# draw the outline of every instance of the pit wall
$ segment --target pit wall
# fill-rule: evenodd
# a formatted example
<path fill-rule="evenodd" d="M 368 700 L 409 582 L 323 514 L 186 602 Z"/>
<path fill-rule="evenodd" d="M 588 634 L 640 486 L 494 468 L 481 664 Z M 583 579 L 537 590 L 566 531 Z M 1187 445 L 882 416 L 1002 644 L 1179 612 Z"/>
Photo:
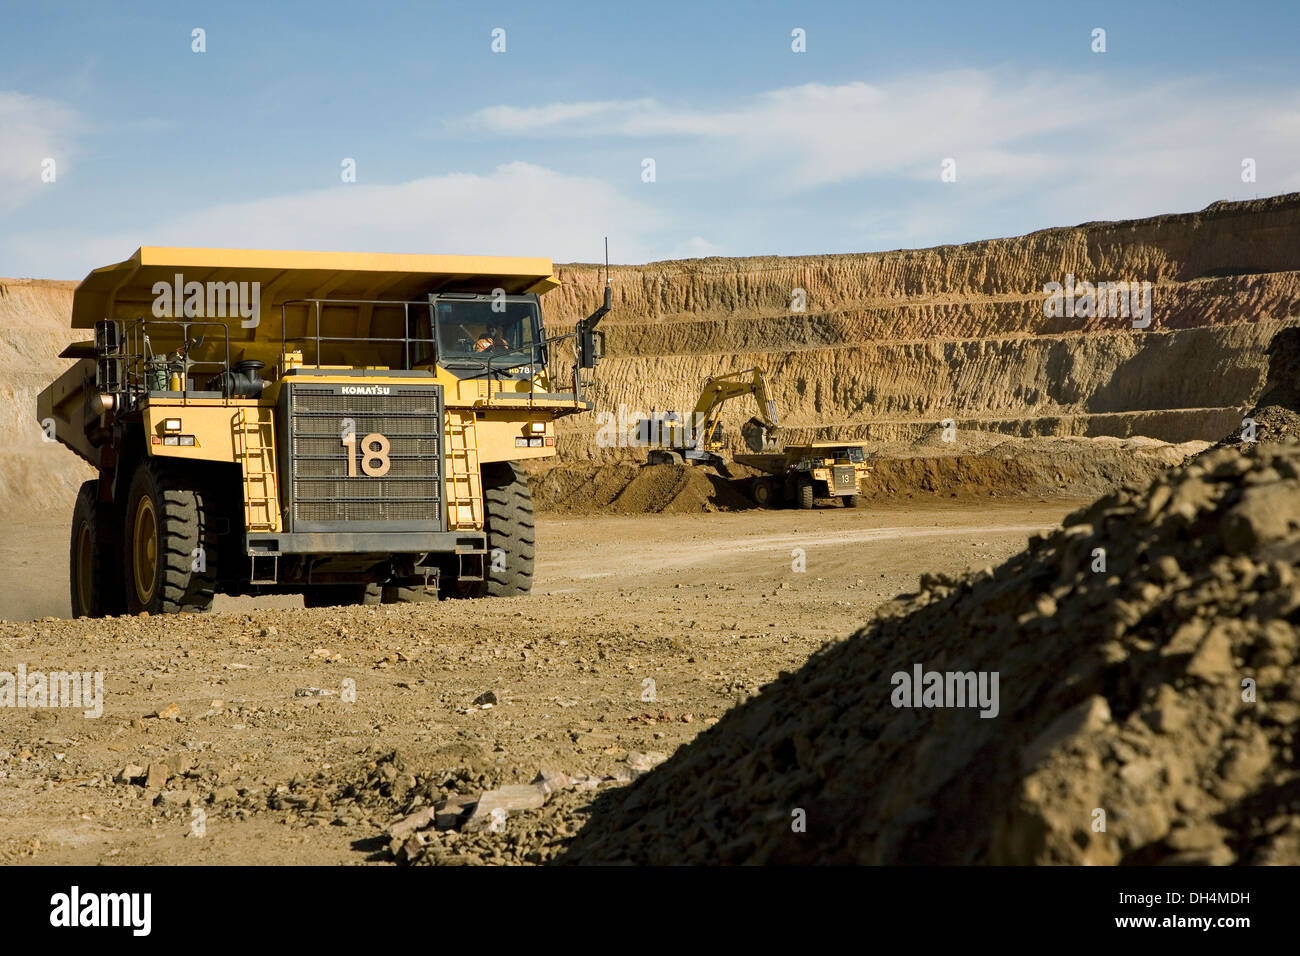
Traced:
<path fill-rule="evenodd" d="M 789 442 L 831 438 L 895 441 L 921 437 L 943 419 L 1009 435 L 1144 435 L 1169 441 L 1217 440 L 1238 421 L 1265 381 L 1268 342 L 1280 328 L 1300 322 L 1300 193 L 1265 200 L 1216 204 L 1198 213 L 1046 230 L 1020 237 L 919 250 L 847 255 L 690 260 L 611 269 L 615 311 L 605 321 L 607 359 L 598 368 L 594 395 L 599 411 L 689 409 L 708 376 L 757 366 L 764 368 Z M 1044 284 L 1068 280 L 1078 282 L 1151 282 L 1151 324 L 1135 330 L 1129 317 L 1044 314 Z M 600 297 L 605 274 L 600 266 L 557 266 L 563 286 L 545 297 L 550 322 L 564 324 L 589 311 Z M 559 446 L 564 457 L 604 460 L 638 456 L 635 450 L 600 446 L 595 418 L 584 416 L 562 422 Z M 756 411 L 744 398 L 731 404 L 722 421 L 739 451 L 739 425 Z M 794 289 L 803 289 L 805 312 L 790 311 Z"/>
<path fill-rule="evenodd" d="M 36 394 L 67 369 L 70 362 L 57 356 L 67 345 L 88 335 L 70 328 L 74 282 L 0 279 L 0 430 L 8 444 L 0 460 L 0 507 L 18 518 L 48 512 L 70 515 L 77 488 L 94 473 L 76 455 L 57 442 L 46 442 L 36 418 Z"/>

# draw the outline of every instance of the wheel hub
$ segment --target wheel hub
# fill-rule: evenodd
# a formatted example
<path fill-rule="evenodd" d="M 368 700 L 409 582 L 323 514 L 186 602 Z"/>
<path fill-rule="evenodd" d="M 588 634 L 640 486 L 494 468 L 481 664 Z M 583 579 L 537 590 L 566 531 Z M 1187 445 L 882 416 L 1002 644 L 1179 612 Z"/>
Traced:
<path fill-rule="evenodd" d="M 136 594 L 141 604 L 147 604 L 152 600 L 156 586 L 158 555 L 158 530 L 157 517 L 153 502 L 149 497 L 142 497 L 137 507 L 134 524 L 133 537 L 133 575 Z"/>

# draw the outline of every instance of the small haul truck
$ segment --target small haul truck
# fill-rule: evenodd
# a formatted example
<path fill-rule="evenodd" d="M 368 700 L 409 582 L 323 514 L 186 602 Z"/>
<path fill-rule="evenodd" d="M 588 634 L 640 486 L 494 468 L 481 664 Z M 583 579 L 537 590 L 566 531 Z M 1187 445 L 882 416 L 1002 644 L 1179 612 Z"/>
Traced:
<path fill-rule="evenodd" d="M 852 443 L 834 442 L 818 442 L 812 444 L 786 446 L 783 451 L 772 454 L 744 454 L 735 456 L 735 462 L 769 473 L 752 479 L 751 496 L 760 507 L 773 508 L 786 504 L 812 510 L 817 500 L 840 500 L 848 508 L 857 508 L 862 483 L 870 474 L 864 446 Z"/>
<path fill-rule="evenodd" d="M 144 247 L 125 261 L 94 270 L 75 290 L 72 326 L 94 335 L 61 353 L 75 364 L 39 395 L 37 416 L 48 433 L 98 469 L 98 477 L 83 484 L 74 506 L 69 549 L 73 616 L 198 611 L 209 609 L 215 594 L 302 593 L 308 606 L 525 594 L 532 586 L 535 540 L 531 497 L 520 462 L 556 455 L 556 419 L 592 409 L 583 376 L 599 359 L 604 344 L 595 326 L 611 307 L 607 281 L 604 304 L 565 335 L 547 334 L 540 296 L 557 285 L 550 259 L 264 251 Z"/>

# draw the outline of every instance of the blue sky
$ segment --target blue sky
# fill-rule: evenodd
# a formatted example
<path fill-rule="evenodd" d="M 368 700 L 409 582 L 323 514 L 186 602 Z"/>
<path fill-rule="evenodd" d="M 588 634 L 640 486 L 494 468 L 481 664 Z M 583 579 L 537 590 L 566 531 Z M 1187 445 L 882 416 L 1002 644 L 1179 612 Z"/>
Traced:
<path fill-rule="evenodd" d="M 1300 3 L 1066 3 L 958 3 L 338 3 L 298 3 L 5 4 L 0 35 L 0 275 L 77 278 L 146 244 L 536 255 L 561 261 L 597 259 L 604 234 L 618 263 L 709 255 L 811 254 L 908 248 L 1018 234 L 1042 227 L 1199 209 L 1215 200 L 1300 191 Z M 791 51 L 793 29 L 806 31 L 806 53 Z M 491 52 L 493 29 L 505 29 L 505 53 Z M 1106 53 L 1090 50 L 1097 27 L 1106 30 Z M 195 27 L 205 30 L 206 53 L 191 51 Z M 1245 158 L 1255 160 L 1256 182 L 1241 181 Z M 356 162 L 356 182 L 342 182 L 341 163 Z M 955 160 L 956 181 L 941 181 L 942 163 Z M 55 181 L 41 181 L 45 160 L 54 159 Z M 654 182 L 642 181 L 645 159 L 654 159 Z"/>

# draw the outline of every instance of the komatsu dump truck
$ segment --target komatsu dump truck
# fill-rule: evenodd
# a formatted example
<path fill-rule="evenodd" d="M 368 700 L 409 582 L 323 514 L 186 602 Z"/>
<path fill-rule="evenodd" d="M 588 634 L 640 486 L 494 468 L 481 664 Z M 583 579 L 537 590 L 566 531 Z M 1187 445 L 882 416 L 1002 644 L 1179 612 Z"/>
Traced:
<path fill-rule="evenodd" d="M 520 462 L 556 455 L 556 419 L 591 409 L 583 373 L 595 367 L 604 345 L 595 327 L 611 306 L 607 282 L 604 303 L 567 334 L 549 335 L 543 323 L 540 296 L 557 285 L 550 259 L 261 251 L 145 247 L 125 261 L 92 271 L 75 291 L 72 326 L 94 334 L 61 353 L 76 363 L 39 395 L 37 415 L 48 437 L 71 448 L 99 472 L 81 488 L 72 514 L 69 579 L 74 617 L 206 610 L 216 594 L 302 593 L 308 606 L 526 594 L 531 588 L 535 541 L 531 497 Z"/>

